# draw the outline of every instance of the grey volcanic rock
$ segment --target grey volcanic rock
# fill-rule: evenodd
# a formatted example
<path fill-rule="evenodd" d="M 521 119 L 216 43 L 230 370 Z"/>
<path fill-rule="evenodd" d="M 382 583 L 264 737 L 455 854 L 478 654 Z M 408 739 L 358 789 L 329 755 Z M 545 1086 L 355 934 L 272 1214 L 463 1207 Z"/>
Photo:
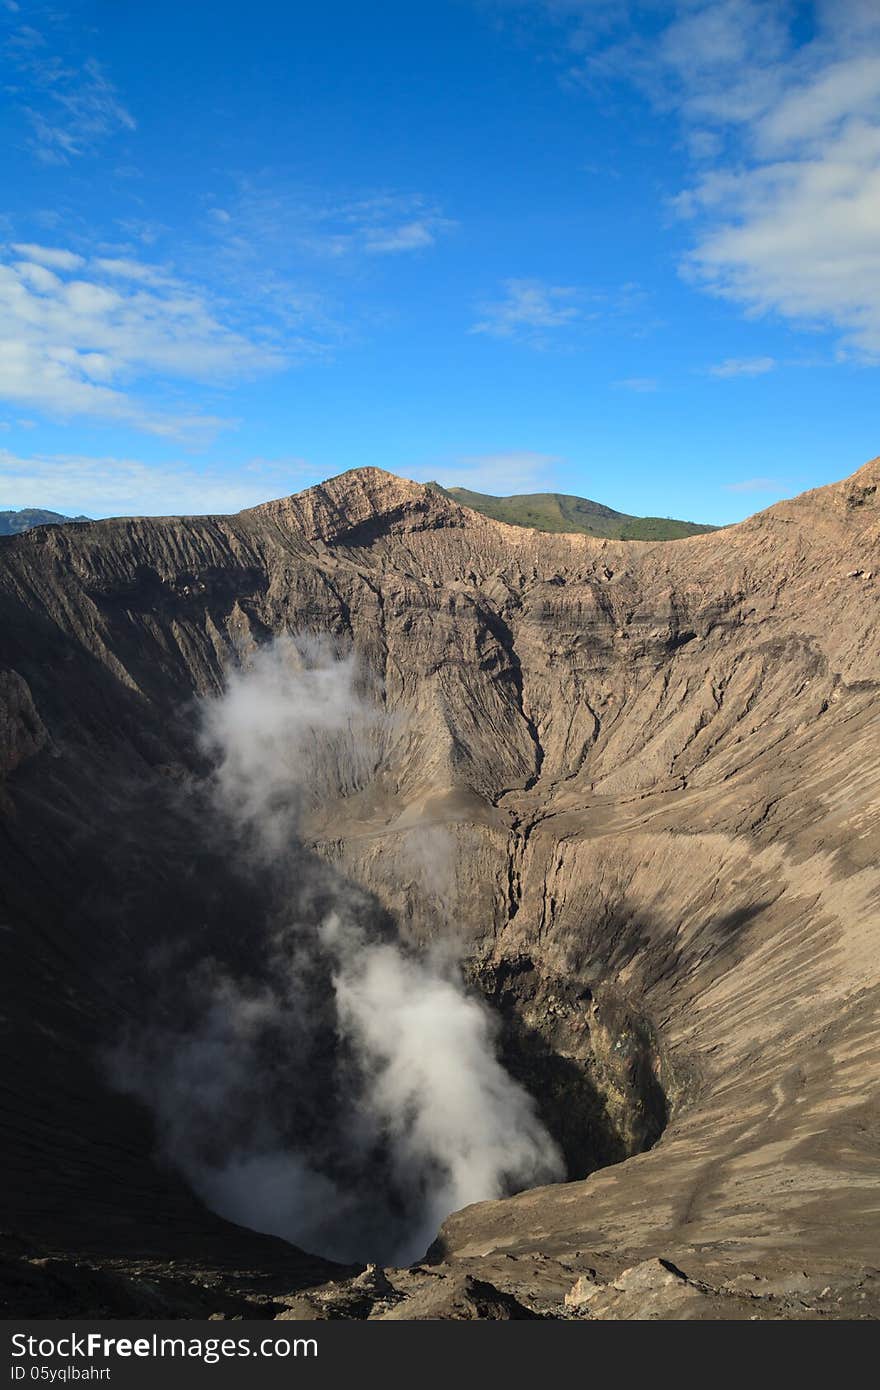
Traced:
<path fill-rule="evenodd" d="M 0 672 L 0 776 L 5 777 L 21 763 L 45 746 L 47 739 L 47 732 L 34 706 L 30 690 L 27 684 L 17 672 L 8 669 Z"/>
<path fill-rule="evenodd" d="M 738 526 L 666 545 L 544 534 L 486 519 L 434 491 L 369 468 L 234 517 L 110 521 L 26 532 L 0 549 L 0 746 L 5 764 L 2 1055 L 11 1084 L 3 1125 L 2 1220 L 65 1255 L 126 1271 L 152 1269 L 199 1281 L 206 1270 L 234 1297 L 278 1299 L 341 1276 L 328 1265 L 212 1217 L 153 1157 L 149 1122 L 134 1104 L 108 1091 L 96 1058 L 136 1003 L 135 965 L 185 927 L 234 941 L 249 910 L 247 892 L 227 880 L 222 856 L 176 815 L 173 789 L 205 774 L 193 742 L 192 697 L 220 691 L 227 666 L 279 631 L 327 633 L 354 644 L 396 730 L 378 773 L 313 816 L 307 831 L 316 860 L 376 898 L 412 942 L 451 941 L 472 980 L 502 1013 L 510 1068 L 561 1100 L 570 1081 L 589 1140 L 575 1181 L 468 1208 L 448 1218 L 422 1270 L 388 1275 L 403 1299 L 386 1316 L 485 1316 L 467 1278 L 542 1316 L 567 1316 L 565 1295 L 586 1268 L 614 1289 L 587 1303 L 614 1316 L 652 1316 L 857 1316 L 877 1313 L 880 932 L 880 461 L 843 482 L 778 505 Z M 660 1258 L 687 1272 L 685 1284 L 648 1286 L 623 1273 Z M 798 1276 L 802 1292 L 757 1295 Z"/>
<path fill-rule="evenodd" d="M 517 1300 L 511 1293 L 502 1291 L 490 1283 L 466 1274 L 455 1274 L 450 1277 L 423 1281 L 422 1286 L 403 1302 L 377 1316 L 381 1320 L 531 1320 L 541 1316 Z"/>

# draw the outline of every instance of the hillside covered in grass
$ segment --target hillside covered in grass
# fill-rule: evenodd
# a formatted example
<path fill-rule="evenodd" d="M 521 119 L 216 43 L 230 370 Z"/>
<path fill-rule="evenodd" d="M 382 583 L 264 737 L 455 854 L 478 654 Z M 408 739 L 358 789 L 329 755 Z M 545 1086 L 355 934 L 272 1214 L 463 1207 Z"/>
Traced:
<path fill-rule="evenodd" d="M 718 529 L 713 526 L 669 518 L 653 517 L 639 517 L 625 514 L 585 498 L 555 493 L 543 493 L 497 497 L 458 487 L 443 488 L 439 483 L 431 483 L 435 488 L 461 505 L 503 522 L 548 532 L 581 533 L 602 537 L 651 541 L 677 539 Z"/>

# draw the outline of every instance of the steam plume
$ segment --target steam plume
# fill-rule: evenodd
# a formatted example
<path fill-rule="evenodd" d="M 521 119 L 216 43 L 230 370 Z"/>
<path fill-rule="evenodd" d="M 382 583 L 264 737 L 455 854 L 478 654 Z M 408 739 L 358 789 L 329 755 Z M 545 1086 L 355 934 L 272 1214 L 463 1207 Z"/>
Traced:
<path fill-rule="evenodd" d="M 354 658 L 324 644 L 284 638 L 257 652 L 248 669 L 231 673 L 224 695 L 203 705 L 203 745 L 214 756 L 213 808 L 230 830 L 230 841 L 286 886 L 282 911 L 270 928 L 243 923 L 254 935 L 254 968 L 236 974 L 209 958 L 188 978 L 186 1003 L 172 1024 L 151 1027 L 118 1050 L 114 1065 L 117 1084 L 141 1096 L 152 1107 L 164 1152 L 214 1211 L 332 1258 L 402 1263 L 421 1256 L 446 1214 L 466 1204 L 563 1177 L 562 1161 L 528 1094 L 505 1072 L 496 1055 L 493 1017 L 481 1001 L 466 994 L 456 968 L 440 954 L 417 957 L 392 936 L 365 894 L 319 867 L 303 848 L 296 832 L 303 812 L 359 790 L 374 776 L 398 730 L 371 694 Z"/>

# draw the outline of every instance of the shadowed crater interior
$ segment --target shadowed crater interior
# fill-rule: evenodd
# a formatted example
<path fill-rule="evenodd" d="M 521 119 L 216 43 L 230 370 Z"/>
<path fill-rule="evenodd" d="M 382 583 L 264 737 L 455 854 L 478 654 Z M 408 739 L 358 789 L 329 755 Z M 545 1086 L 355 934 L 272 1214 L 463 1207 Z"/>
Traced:
<path fill-rule="evenodd" d="M 501 1019 L 500 1056 L 506 1068 L 536 1099 L 541 1117 L 563 1153 L 567 1179 L 574 1180 L 654 1146 L 668 1119 L 663 1059 L 651 1025 L 611 985 L 585 982 L 543 971 L 530 955 L 519 955 L 493 963 L 470 962 L 467 974 Z"/>

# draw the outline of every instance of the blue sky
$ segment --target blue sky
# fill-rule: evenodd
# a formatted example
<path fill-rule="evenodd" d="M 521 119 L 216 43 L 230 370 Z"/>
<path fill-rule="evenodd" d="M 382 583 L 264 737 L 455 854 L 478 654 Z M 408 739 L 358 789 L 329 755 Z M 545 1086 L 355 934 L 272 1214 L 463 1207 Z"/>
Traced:
<path fill-rule="evenodd" d="M 795 492 L 843 477 L 880 450 L 876 405 L 880 346 L 880 7 L 872 0 L 523 0 L 241 1 L 0 0 L 3 89 L 0 142 L 0 507 L 33 505 L 99 515 L 237 510 L 361 464 L 498 493 L 552 489 L 586 495 L 626 511 L 728 523 Z"/>

